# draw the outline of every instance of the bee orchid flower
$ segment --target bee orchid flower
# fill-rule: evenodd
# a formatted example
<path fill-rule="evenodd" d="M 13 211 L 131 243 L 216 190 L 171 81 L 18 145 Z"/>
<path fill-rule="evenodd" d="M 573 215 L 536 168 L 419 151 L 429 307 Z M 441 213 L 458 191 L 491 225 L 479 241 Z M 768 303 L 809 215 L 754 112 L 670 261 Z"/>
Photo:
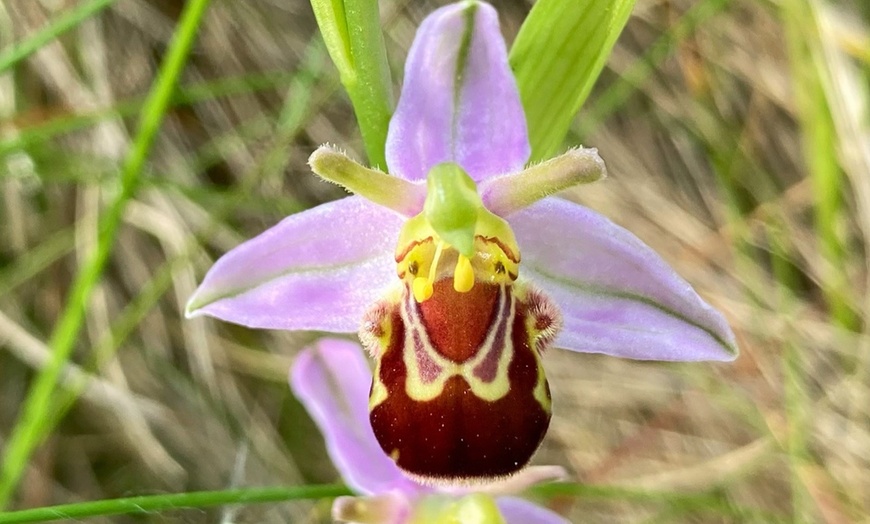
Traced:
<path fill-rule="evenodd" d="M 547 346 L 635 359 L 675 361 L 733 360 L 738 350 L 728 323 L 641 240 L 596 212 L 554 195 L 563 189 L 605 177 L 605 166 L 595 149 L 576 148 L 543 163 L 527 166 L 530 151 L 525 118 L 494 8 L 483 2 L 465 1 L 435 10 L 421 25 L 407 58 L 404 86 L 386 138 L 387 172 L 363 167 L 328 145 L 314 151 L 309 163 L 316 174 L 356 194 L 292 216 L 218 259 L 188 304 L 188 316 L 208 315 L 254 328 L 357 332 L 377 364 L 369 397 L 370 422 L 383 451 L 405 472 L 427 480 L 490 479 L 513 474 L 527 463 L 543 438 L 551 416 L 550 394 L 541 358 Z"/>
<path fill-rule="evenodd" d="M 299 354 L 290 372 L 290 386 L 322 432 L 330 457 L 344 479 L 360 497 L 339 497 L 333 504 L 333 516 L 337 521 L 376 524 L 430 524 L 462 522 L 468 524 L 567 524 L 567 520 L 553 512 L 514 495 L 527 487 L 540 482 L 563 479 L 567 474 L 559 466 L 536 466 L 527 468 L 508 480 L 497 481 L 486 485 L 451 487 L 435 487 L 418 483 L 406 477 L 392 460 L 383 454 L 369 423 L 366 397 L 372 380 L 372 375 L 358 345 L 346 340 L 322 339 Z"/>

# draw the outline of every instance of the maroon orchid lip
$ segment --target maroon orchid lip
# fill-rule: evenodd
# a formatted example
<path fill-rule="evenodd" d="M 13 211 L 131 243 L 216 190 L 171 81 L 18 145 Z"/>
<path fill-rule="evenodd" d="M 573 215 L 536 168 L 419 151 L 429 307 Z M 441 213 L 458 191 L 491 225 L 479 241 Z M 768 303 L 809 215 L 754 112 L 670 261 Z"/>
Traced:
<path fill-rule="evenodd" d="M 559 318 L 534 316 L 537 311 L 556 311 L 540 307 L 541 294 L 524 293 L 521 285 L 476 284 L 469 292 L 461 293 L 454 290 L 451 279 L 437 281 L 432 297 L 419 304 L 407 288 L 402 301 L 383 311 L 378 333 L 391 333 L 381 353 L 372 389 L 370 420 L 376 437 L 382 448 L 402 470 L 426 481 L 488 480 L 513 474 L 528 463 L 546 433 L 551 415 L 549 390 L 540 360 L 538 338 L 545 332 L 552 338 Z"/>
<path fill-rule="evenodd" d="M 478 502 L 495 504 L 507 523 L 567 524 L 558 514 L 514 496 L 533 484 L 567 478 L 566 470 L 558 466 L 529 466 L 509 478 L 501 478 L 492 483 L 478 482 L 434 482 L 431 476 L 424 479 L 419 475 L 407 475 L 384 453 L 371 427 L 366 395 L 372 383 L 372 374 L 359 346 L 347 340 L 326 338 L 301 351 L 291 371 L 290 386 L 323 433 L 330 456 L 345 481 L 361 496 L 340 498 L 333 504 L 333 516 L 341 522 L 387 522 L 399 524 L 431 521 L 409 518 L 416 508 L 432 508 L 431 504 L 445 504 L 451 507 L 470 497 L 479 497 Z"/>

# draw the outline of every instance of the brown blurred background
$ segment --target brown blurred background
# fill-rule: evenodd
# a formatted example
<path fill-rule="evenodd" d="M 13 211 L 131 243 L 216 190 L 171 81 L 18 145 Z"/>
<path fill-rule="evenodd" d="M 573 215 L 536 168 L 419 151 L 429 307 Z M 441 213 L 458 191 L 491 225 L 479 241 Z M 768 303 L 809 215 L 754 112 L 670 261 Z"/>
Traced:
<path fill-rule="evenodd" d="M 611 492 L 548 501 L 577 522 L 870 522 L 870 341 L 867 336 L 867 237 L 870 233 L 870 38 L 867 3 L 778 0 L 641 0 L 567 142 L 600 148 L 611 178 L 566 195 L 605 214 L 650 244 L 731 321 L 743 351 L 736 363 L 658 364 L 550 350 L 545 357 L 556 412 L 536 464 L 564 464 L 578 482 L 621 487 Z M 361 160 L 365 156 L 352 111 L 318 35 L 309 4 L 302 0 L 215 0 L 209 8 L 179 90 L 151 153 L 143 185 L 127 208 L 105 277 L 91 301 L 67 383 L 86 373 L 93 377 L 83 395 L 35 456 L 19 490 L 16 508 L 131 495 L 264 485 L 335 482 L 337 478 L 316 429 L 287 389 L 286 374 L 295 353 L 320 334 L 253 331 L 208 319 L 184 320 L 181 308 L 215 258 L 291 213 L 344 195 L 308 172 L 306 158 L 320 143 L 336 143 Z M 8 438 L 32 376 L 48 359 L 47 343 L 79 262 L 92 246 L 105 203 L 117 190 L 118 169 L 130 145 L 136 116 L 179 17 L 182 1 L 121 0 L 0 76 L 0 444 Z M 185 511 L 104 520 L 119 522 L 327 522 L 327 501 Z M 0 4 L 0 48 L 23 39 L 77 3 L 69 0 L 6 0 Z M 381 13 L 397 86 L 405 53 L 423 16 L 445 2 L 381 1 Z M 504 35 L 511 43 L 531 2 L 498 1 Z M 713 493 L 718 505 L 692 503 L 694 493 Z M 827 215 L 822 192 L 834 190 L 835 210 Z"/>

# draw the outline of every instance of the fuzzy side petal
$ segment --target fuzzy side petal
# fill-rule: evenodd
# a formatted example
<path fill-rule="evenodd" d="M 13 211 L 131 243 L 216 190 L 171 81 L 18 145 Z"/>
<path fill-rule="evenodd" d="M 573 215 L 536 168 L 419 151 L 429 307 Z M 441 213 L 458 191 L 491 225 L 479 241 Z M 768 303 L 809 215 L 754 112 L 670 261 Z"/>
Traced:
<path fill-rule="evenodd" d="M 368 396 L 372 376 L 358 344 L 340 339 L 322 339 L 313 347 L 307 348 L 298 355 L 290 373 L 290 387 L 303 404 L 323 434 L 330 457 L 346 482 L 353 488 L 363 494 L 376 494 L 395 489 L 411 495 L 421 488 L 404 476 L 392 460 L 384 454 L 372 431 L 368 416 Z"/>
<path fill-rule="evenodd" d="M 189 317 L 207 315 L 254 328 L 353 332 L 357 330 L 367 307 L 376 301 L 388 286 L 396 281 L 393 251 L 403 219 L 393 212 L 354 196 L 331 202 L 286 218 L 279 224 L 228 252 L 214 264 L 188 303 L 186 312 Z"/>
<path fill-rule="evenodd" d="M 530 523 L 541 524 L 571 524 L 569 521 L 556 513 L 528 501 L 514 497 L 500 497 L 495 501 L 502 516 L 507 524 L 526 524 Z"/>
<path fill-rule="evenodd" d="M 424 180 L 430 168 L 441 162 L 452 161 L 463 167 L 475 181 L 522 169 L 530 153 L 525 117 L 514 78 L 508 64 L 505 44 L 499 30 L 497 13 L 489 4 L 467 1 L 444 7 L 435 11 L 425 19 L 418 31 L 406 62 L 405 79 L 397 109 L 390 123 L 386 146 L 387 162 L 391 173 L 412 180 Z"/>
<path fill-rule="evenodd" d="M 602 216 L 578 204 L 556 198 L 548 198 L 508 217 L 522 251 L 521 276 L 539 286 L 560 306 L 564 319 L 564 327 L 554 346 L 577 351 L 609 354 L 620 357 L 648 360 L 686 361 L 709 360 L 731 361 L 737 356 L 737 346 L 733 333 L 722 315 L 708 304 L 656 253 L 631 233 Z"/>

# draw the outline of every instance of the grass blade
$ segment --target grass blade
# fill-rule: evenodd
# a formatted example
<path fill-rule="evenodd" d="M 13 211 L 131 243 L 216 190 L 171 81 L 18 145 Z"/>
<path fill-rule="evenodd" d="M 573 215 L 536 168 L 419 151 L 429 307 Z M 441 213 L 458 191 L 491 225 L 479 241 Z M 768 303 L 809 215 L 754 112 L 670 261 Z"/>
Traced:
<path fill-rule="evenodd" d="M 0 73 L 2 73 L 30 55 L 63 33 L 75 27 L 80 23 L 113 4 L 117 0 L 91 0 L 81 4 L 65 13 L 44 28 L 20 43 L 11 46 L 0 53 Z"/>
<path fill-rule="evenodd" d="M 584 2 L 573 0 L 538 0 L 522 26 L 510 53 L 510 62 L 516 76 L 528 124 L 529 136 L 532 148 L 531 161 L 538 161 L 552 156 L 564 139 L 571 122 L 590 92 L 630 14 L 635 0 L 588 0 Z"/>

